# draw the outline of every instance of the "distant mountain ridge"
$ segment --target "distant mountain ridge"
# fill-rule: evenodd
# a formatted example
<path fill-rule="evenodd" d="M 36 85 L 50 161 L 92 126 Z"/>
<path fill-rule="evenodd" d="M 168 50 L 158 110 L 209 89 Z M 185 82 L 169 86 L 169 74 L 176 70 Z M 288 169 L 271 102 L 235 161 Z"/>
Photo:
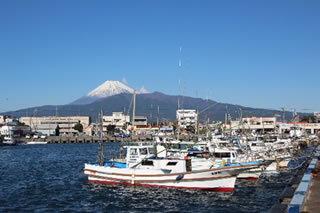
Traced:
<path fill-rule="evenodd" d="M 179 99 L 184 109 L 195 109 L 200 112 L 199 116 L 201 121 L 209 117 L 210 121 L 217 120 L 224 121 L 226 112 L 234 119 L 239 118 L 239 109 L 241 108 L 243 113 L 243 117 L 260 116 L 278 116 L 282 115 L 282 112 L 278 110 L 260 109 L 216 102 L 212 100 L 208 100 L 184 96 L 178 96 L 168 95 L 158 92 L 152 92 L 154 93 L 137 94 L 136 99 L 136 115 L 147 116 L 149 121 L 155 121 L 159 118 L 159 121 L 172 121 L 176 120 L 176 112 Z M 96 120 L 99 112 L 103 109 L 105 115 L 110 115 L 114 112 L 124 112 L 131 115 L 132 111 L 132 94 L 127 92 L 100 98 L 89 104 L 70 104 L 58 106 L 43 106 L 9 112 L 3 114 L 19 117 L 26 116 L 26 114 L 37 116 L 54 116 L 57 114 L 60 116 L 72 116 L 83 115 L 90 116 L 94 122 Z M 292 119 L 292 113 L 290 112 L 285 112 L 286 119 Z"/>

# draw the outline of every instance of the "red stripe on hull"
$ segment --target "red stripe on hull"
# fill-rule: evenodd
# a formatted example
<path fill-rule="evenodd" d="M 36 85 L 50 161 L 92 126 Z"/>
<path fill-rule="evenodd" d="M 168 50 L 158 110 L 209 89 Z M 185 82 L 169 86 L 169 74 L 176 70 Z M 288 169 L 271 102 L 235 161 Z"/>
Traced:
<path fill-rule="evenodd" d="M 181 189 L 198 190 L 212 191 L 219 192 L 231 192 L 235 189 L 234 188 L 230 187 L 224 187 L 210 188 L 192 187 L 187 187 L 169 186 L 164 186 L 145 184 L 141 184 L 137 183 L 134 186 L 152 187 L 157 188 L 176 188 Z M 96 180 L 87 180 L 90 182 L 94 182 L 104 184 L 118 184 L 132 186 L 132 184 L 127 182 L 106 181 Z"/>
<path fill-rule="evenodd" d="M 256 177 L 245 177 L 241 178 L 241 177 L 237 179 L 241 179 L 253 181 L 257 181 L 259 179 Z"/>

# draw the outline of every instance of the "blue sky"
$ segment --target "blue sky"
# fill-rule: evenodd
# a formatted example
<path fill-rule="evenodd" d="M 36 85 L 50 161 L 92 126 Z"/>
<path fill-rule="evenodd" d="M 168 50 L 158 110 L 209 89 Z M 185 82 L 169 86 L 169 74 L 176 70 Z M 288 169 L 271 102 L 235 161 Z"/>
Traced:
<path fill-rule="evenodd" d="M 246 106 L 277 109 L 281 107 L 294 108 L 298 110 L 320 111 L 320 101 L 318 97 L 320 89 L 320 1 L 314 0 L 222 0 L 194 1 L 180 0 L 129 1 L 119 0 L 109 1 L 83 0 L 0 0 L 0 111 L 15 110 L 34 106 L 67 104 L 84 95 L 107 80 L 119 80 L 126 79 L 130 87 L 140 89 L 143 85 L 149 92 L 158 91 L 168 94 L 180 94 L 196 97 L 209 98 L 220 102 L 238 104 Z M 182 69 L 178 67 L 180 46 L 182 49 Z M 177 83 L 181 79 L 181 92 Z"/>

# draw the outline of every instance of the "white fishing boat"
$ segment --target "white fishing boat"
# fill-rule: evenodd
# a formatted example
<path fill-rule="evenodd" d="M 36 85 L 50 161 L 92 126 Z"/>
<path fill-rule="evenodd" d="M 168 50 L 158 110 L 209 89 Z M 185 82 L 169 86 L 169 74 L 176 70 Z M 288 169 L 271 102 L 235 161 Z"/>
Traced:
<path fill-rule="evenodd" d="M 106 184 L 119 184 L 139 186 L 160 187 L 174 188 L 193 189 L 217 191 L 233 191 L 237 175 L 245 170 L 257 167 L 261 165 L 244 165 L 226 167 L 195 171 L 191 170 L 191 159 L 158 159 L 148 159 L 144 160 L 137 166 L 133 168 L 128 168 L 123 164 L 115 164 L 111 165 L 108 163 L 103 165 L 93 164 L 85 164 L 84 172 L 88 177 L 88 182 L 96 182 Z"/>
<path fill-rule="evenodd" d="M 192 165 L 192 159 L 187 157 L 185 158 L 170 158 L 158 157 L 163 155 L 162 150 L 154 152 L 155 148 L 151 146 L 145 146 L 129 146 L 125 147 L 126 153 L 126 160 L 114 160 L 103 163 L 97 163 L 85 164 L 84 172 L 88 177 L 88 182 L 96 182 L 106 184 L 119 184 L 140 186 L 176 188 L 205 190 L 218 191 L 233 191 L 237 175 L 244 171 L 261 166 L 263 163 L 259 162 L 255 164 L 238 164 L 233 166 L 231 165 L 227 167 L 204 169 L 200 170 L 196 169 L 195 171 Z"/>

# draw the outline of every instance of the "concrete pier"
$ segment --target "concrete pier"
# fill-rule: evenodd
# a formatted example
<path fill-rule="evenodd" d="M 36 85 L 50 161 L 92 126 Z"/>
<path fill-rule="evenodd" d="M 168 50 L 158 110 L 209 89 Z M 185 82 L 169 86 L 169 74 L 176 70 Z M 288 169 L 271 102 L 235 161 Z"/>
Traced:
<path fill-rule="evenodd" d="M 44 139 L 40 138 L 25 138 L 23 137 L 19 138 L 15 138 L 19 141 L 29 142 L 31 141 L 38 142 L 42 142 L 44 141 L 49 143 L 47 144 L 51 144 L 76 143 L 98 143 L 99 141 L 99 137 L 97 136 L 50 136 Z M 129 137 L 125 138 L 119 137 L 109 136 L 105 136 L 102 138 L 103 142 L 138 142 L 153 141 L 153 137 L 151 135 L 143 136 L 136 135 Z M 179 140 L 188 141 L 197 141 L 197 137 L 194 135 L 183 135 L 179 137 Z"/>
<path fill-rule="evenodd" d="M 49 144 L 56 144 L 77 143 L 98 143 L 99 141 L 99 137 L 95 136 L 90 137 L 90 136 L 81 137 L 73 136 L 50 136 L 46 138 L 18 138 L 17 140 L 26 142 L 30 142 L 32 141 L 37 142 L 41 142 L 45 141 Z M 105 136 L 102 138 L 103 142 L 125 142 L 146 141 L 152 141 L 152 137 L 139 136 L 135 136 L 127 138 L 115 137 L 109 136 Z"/>
<path fill-rule="evenodd" d="M 313 188 L 313 190 L 314 191 L 320 190 L 320 188 L 314 190 L 314 186 L 311 189 L 312 184 L 315 183 L 315 178 L 318 178 L 312 175 L 312 171 L 316 166 L 318 163 L 318 157 L 320 153 L 320 146 L 318 146 L 316 152 L 311 161 L 305 173 L 304 174 L 300 183 L 294 194 L 293 198 L 288 206 L 287 212 L 290 213 L 294 213 L 303 212 L 306 208 L 310 207 L 310 202 L 315 204 L 315 198 L 311 197 L 312 198 L 308 200 L 308 195 L 312 194 L 312 189 Z"/>
<path fill-rule="evenodd" d="M 319 164 L 318 156 L 320 155 L 320 146 L 318 146 L 314 155 L 305 173 L 304 174 L 298 187 L 295 191 L 294 195 L 289 205 L 288 204 L 287 212 L 289 213 L 308 212 L 319 212 L 319 204 L 320 204 L 319 200 L 320 190 L 320 184 L 319 177 L 315 176 L 312 172 Z"/>
<path fill-rule="evenodd" d="M 274 204 L 269 212 L 271 213 L 286 212 L 295 213 L 307 211 L 308 212 L 313 212 L 310 207 L 319 204 L 315 196 L 318 196 L 318 192 L 320 194 L 320 177 L 316 177 L 319 179 L 315 179 L 312 175 L 312 171 L 318 163 L 317 160 L 320 153 L 320 147 L 318 141 L 314 141 L 316 142 L 312 145 L 315 147 L 310 159 L 304 162 L 298 170 L 294 174 L 287 186 L 282 192 L 279 198 L 278 203 Z M 317 181 L 319 182 L 318 188 L 314 188 L 315 184 L 312 182 Z M 316 203 L 313 205 L 310 203 L 312 202 Z M 310 193 L 312 197 L 310 201 Z M 319 211 L 313 211 L 318 213 Z"/>
<path fill-rule="evenodd" d="M 312 175 L 309 188 L 307 192 L 304 204 L 302 206 L 302 211 L 304 212 L 308 212 L 313 213 L 320 212 L 320 174 L 315 174 L 317 175 Z M 316 168 L 320 169 L 320 162 L 318 159 L 315 166 L 315 168 Z"/>

